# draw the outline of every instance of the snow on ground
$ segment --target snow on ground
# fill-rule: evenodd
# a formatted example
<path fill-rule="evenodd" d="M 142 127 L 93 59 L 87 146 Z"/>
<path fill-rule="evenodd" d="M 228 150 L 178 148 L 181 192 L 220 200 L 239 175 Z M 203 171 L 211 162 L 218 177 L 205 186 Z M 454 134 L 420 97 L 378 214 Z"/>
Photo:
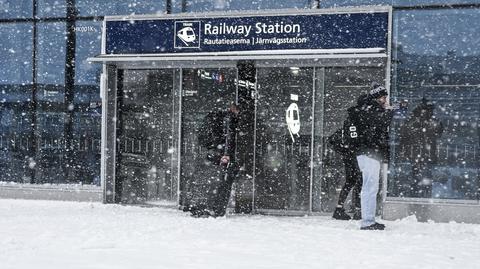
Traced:
<path fill-rule="evenodd" d="M 383 221 L 388 226 L 386 231 L 360 231 L 356 221 L 335 221 L 328 217 L 279 217 L 255 215 L 242 216 L 230 215 L 225 218 L 211 219 L 196 219 L 183 212 L 172 209 L 70 202 L 19 200 L 0 200 L 0 269 L 19 268 L 37 269 L 74 268 L 112 268 L 116 269 L 127 268 L 137 269 L 150 268 L 245 268 L 249 269 L 264 268 L 467 268 L 480 268 L 480 225 L 451 223 L 446 224 L 430 223 L 417 223 L 413 217 L 398 221 Z"/>

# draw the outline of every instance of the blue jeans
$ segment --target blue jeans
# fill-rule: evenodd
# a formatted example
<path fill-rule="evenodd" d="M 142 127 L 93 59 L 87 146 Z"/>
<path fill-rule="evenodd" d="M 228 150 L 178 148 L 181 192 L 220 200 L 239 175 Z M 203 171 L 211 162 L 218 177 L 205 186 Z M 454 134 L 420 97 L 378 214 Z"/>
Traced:
<path fill-rule="evenodd" d="M 361 193 L 361 215 L 362 213 L 361 227 L 365 227 L 371 225 L 375 223 L 375 217 L 377 198 L 377 194 L 379 189 L 380 169 L 381 166 L 379 161 L 366 155 L 357 155 L 357 161 L 362 174 L 363 181 Z"/>

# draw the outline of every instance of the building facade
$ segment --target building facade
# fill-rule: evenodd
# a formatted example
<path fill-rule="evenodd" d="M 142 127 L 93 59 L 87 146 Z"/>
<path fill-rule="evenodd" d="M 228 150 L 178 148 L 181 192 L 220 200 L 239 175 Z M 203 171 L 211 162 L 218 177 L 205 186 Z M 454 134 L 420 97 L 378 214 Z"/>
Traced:
<path fill-rule="evenodd" d="M 391 102 L 400 102 L 405 106 L 395 115 L 390 140 L 391 155 L 389 167 L 384 173 L 382 196 L 383 216 L 391 219 L 415 213 L 419 219 L 450 220 L 480 222 L 479 130 L 480 102 L 480 68 L 479 29 L 480 1 L 437 1 L 433 0 L 403 1 L 232 1 L 222 0 L 200 1 L 88 1 L 76 0 L 54 1 L 43 0 L 19 1 L 0 0 L 0 51 L 1 123 L 0 194 L 5 197 L 46 198 L 130 203 L 164 201 L 180 205 L 189 199 L 200 199 L 206 185 L 195 180 L 195 165 L 201 153 L 196 143 L 195 131 L 203 112 L 234 100 L 251 108 L 244 115 L 243 135 L 238 146 L 244 168 L 236 185 L 236 204 L 238 210 L 259 212 L 324 213 L 332 210 L 344 179 L 342 164 L 335 152 L 329 149 L 325 139 L 343 123 L 346 108 L 354 103 L 357 95 L 368 88 L 372 81 L 381 81 L 389 87 Z M 110 65 L 92 64 L 88 59 L 101 54 L 105 45 L 103 23 L 106 16 L 142 15 L 192 18 L 196 16 L 230 17 L 234 14 L 281 14 L 280 9 L 288 9 L 287 14 L 309 14 L 317 10 L 389 10 L 388 35 L 385 56 L 351 57 L 305 57 L 301 62 L 297 59 L 249 57 L 200 59 L 185 64 L 185 60 L 151 61 L 123 60 Z M 288 106 L 283 95 L 290 96 L 295 89 L 306 114 L 303 128 L 294 144 L 285 142 L 285 121 L 273 107 Z M 407 140 L 404 129 L 418 116 L 414 111 L 423 105 L 431 109 L 430 121 L 442 127 L 431 133 L 426 126 Z M 111 81 L 115 81 L 116 111 L 106 109 L 100 93 L 103 86 L 103 100 L 107 99 Z M 111 149 L 102 138 L 102 129 L 105 137 L 115 135 L 114 155 L 102 154 L 102 150 Z M 104 166 L 109 156 L 115 160 L 111 167 Z M 142 193 L 125 188 L 136 184 Z M 102 122 L 102 112 L 104 119 L 115 119 L 115 123 Z M 145 178 L 136 182 L 127 182 L 129 178 Z M 121 189 L 132 195 L 119 195 Z"/>

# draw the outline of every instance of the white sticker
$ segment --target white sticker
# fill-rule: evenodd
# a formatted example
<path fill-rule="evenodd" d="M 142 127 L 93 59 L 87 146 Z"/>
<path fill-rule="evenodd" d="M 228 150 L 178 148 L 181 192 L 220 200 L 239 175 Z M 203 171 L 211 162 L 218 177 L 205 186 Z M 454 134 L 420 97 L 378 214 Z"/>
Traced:
<path fill-rule="evenodd" d="M 291 136 L 293 142 L 295 142 L 294 135 L 301 136 L 299 135 L 300 129 L 300 122 L 299 109 L 297 104 L 292 102 L 286 111 L 286 119 L 287 127 Z"/>

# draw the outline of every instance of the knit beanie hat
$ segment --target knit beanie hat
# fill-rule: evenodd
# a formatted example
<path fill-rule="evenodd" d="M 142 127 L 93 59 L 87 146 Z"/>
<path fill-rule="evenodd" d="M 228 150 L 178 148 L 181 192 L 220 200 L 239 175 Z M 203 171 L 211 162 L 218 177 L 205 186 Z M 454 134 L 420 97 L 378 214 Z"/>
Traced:
<path fill-rule="evenodd" d="M 387 96 L 388 94 L 388 93 L 385 87 L 378 83 L 374 82 L 373 84 L 372 82 L 372 88 L 369 93 L 369 97 L 370 96 L 374 99 L 376 99 L 383 96 Z"/>

